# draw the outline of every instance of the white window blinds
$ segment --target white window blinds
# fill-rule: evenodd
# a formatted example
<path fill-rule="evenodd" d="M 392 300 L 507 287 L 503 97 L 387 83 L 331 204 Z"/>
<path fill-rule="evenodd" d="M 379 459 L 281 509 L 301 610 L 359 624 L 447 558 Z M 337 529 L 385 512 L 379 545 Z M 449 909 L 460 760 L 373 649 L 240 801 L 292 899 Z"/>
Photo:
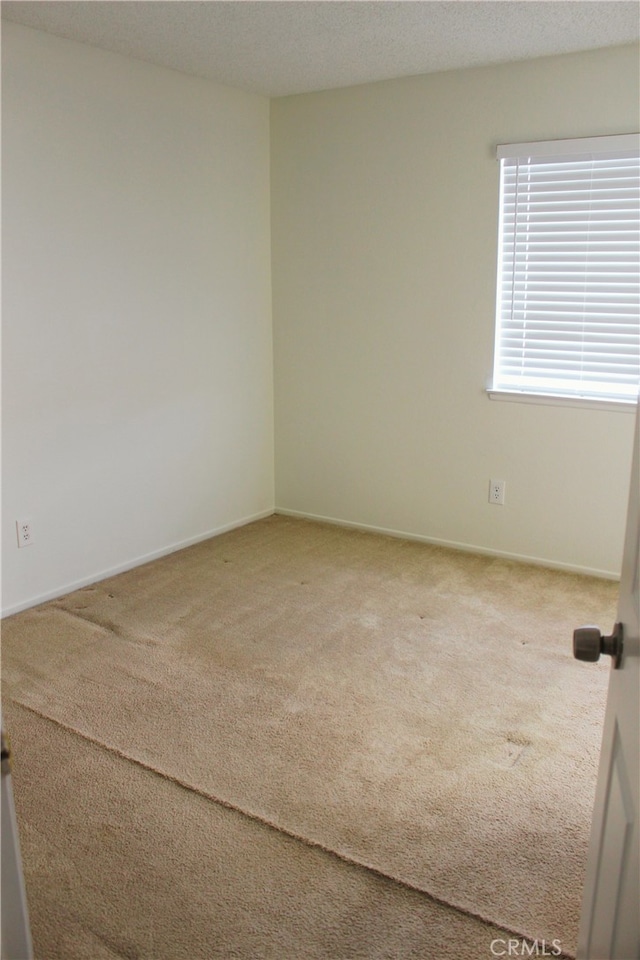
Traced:
<path fill-rule="evenodd" d="M 497 151 L 501 169 L 500 223 L 494 390 L 614 400 L 636 400 L 640 383 L 640 135 L 630 135 L 500 146 Z"/>

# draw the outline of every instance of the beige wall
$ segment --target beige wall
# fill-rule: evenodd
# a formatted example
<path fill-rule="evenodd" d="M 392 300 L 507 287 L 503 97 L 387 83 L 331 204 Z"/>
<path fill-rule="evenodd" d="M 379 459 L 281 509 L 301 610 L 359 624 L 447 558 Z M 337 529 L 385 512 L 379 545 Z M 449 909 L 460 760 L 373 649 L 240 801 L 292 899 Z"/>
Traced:
<path fill-rule="evenodd" d="M 3 513 L 3 608 L 5 613 L 273 510 L 273 430 L 269 208 L 269 100 L 3 22 Z M 32 520 L 34 544 L 18 551 L 14 520 Z"/>
<path fill-rule="evenodd" d="M 634 422 L 631 413 L 488 400 L 484 389 L 491 375 L 494 331 L 498 176 L 497 143 L 624 133 L 638 129 L 638 49 L 625 47 L 501 66 L 444 73 L 276 100 L 272 105 L 272 231 L 276 437 L 276 506 L 280 509 L 614 575 L 620 570 Z M 506 479 L 506 506 L 488 504 L 489 478 Z"/>
<path fill-rule="evenodd" d="M 496 142 L 625 132 L 637 128 L 638 76 L 636 51 L 625 48 L 486 69 L 448 73 L 274 101 L 271 106 L 272 176 L 270 221 L 269 101 L 9 23 L 3 23 L 3 508 L 2 512 L 3 612 L 8 613 L 265 513 L 274 508 L 272 280 L 275 336 L 277 504 L 281 509 L 612 574 L 619 570 L 633 426 L 630 414 L 488 401 L 484 390 L 492 362 L 498 170 L 494 155 Z M 507 480 L 507 504 L 501 509 L 486 503 L 490 477 Z M 34 543 L 17 549 L 16 519 L 32 520 Z"/>

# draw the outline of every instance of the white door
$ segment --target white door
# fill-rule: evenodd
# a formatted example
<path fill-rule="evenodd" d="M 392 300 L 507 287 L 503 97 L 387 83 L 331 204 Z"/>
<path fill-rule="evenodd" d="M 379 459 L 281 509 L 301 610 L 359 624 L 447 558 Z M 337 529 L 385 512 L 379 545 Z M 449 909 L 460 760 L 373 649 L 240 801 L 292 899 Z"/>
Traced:
<path fill-rule="evenodd" d="M 10 769 L 10 752 L 3 732 L 2 735 L 2 762 L 0 796 L 1 830 L 0 836 L 1 864 L 0 955 L 3 960 L 29 960 L 32 956 L 32 948 L 16 818 L 13 799 L 12 780 Z"/>
<path fill-rule="evenodd" d="M 617 621 L 622 625 L 622 655 L 617 669 L 612 661 L 590 846 L 578 944 L 578 960 L 640 960 L 640 811 L 640 641 L 639 637 L 640 605 L 639 569 L 640 565 L 640 403 L 637 413 L 630 495 Z"/>

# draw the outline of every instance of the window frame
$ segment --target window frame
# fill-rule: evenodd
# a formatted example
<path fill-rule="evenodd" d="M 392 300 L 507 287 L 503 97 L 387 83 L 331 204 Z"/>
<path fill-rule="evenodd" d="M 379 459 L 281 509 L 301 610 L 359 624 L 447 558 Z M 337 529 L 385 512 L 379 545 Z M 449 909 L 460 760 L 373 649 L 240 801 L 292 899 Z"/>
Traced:
<path fill-rule="evenodd" d="M 590 394 L 588 390 L 564 391 L 557 389 L 540 389 L 525 385 L 516 387 L 496 380 L 502 346 L 504 259 L 504 222 L 505 216 L 504 161 L 550 160 L 556 163 L 576 158 L 584 161 L 608 157 L 640 157 L 640 133 L 622 135 L 498 145 L 496 152 L 497 158 L 500 162 L 500 179 L 498 253 L 496 277 L 496 309 L 494 319 L 494 345 L 492 378 L 487 387 L 487 393 L 490 399 L 543 404 L 576 406 L 615 410 L 634 413 L 637 407 L 638 395 L 613 397 L 605 395 Z M 511 263 L 508 269 L 514 274 Z M 516 225 L 512 231 L 515 238 Z M 516 262 L 514 251 L 512 263 Z"/>

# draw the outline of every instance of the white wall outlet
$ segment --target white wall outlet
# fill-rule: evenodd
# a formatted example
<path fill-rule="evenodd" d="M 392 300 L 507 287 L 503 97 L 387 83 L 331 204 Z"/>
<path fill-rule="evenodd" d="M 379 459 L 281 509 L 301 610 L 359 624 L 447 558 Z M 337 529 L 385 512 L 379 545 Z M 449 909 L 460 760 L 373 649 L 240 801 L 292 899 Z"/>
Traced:
<path fill-rule="evenodd" d="M 505 492 L 506 482 L 503 480 L 490 480 L 489 493 L 489 502 L 496 505 L 504 505 L 505 501 Z"/>
<path fill-rule="evenodd" d="M 16 524 L 18 547 L 24 547 L 30 545 L 33 541 L 33 537 L 32 524 L 30 520 L 17 520 Z"/>

